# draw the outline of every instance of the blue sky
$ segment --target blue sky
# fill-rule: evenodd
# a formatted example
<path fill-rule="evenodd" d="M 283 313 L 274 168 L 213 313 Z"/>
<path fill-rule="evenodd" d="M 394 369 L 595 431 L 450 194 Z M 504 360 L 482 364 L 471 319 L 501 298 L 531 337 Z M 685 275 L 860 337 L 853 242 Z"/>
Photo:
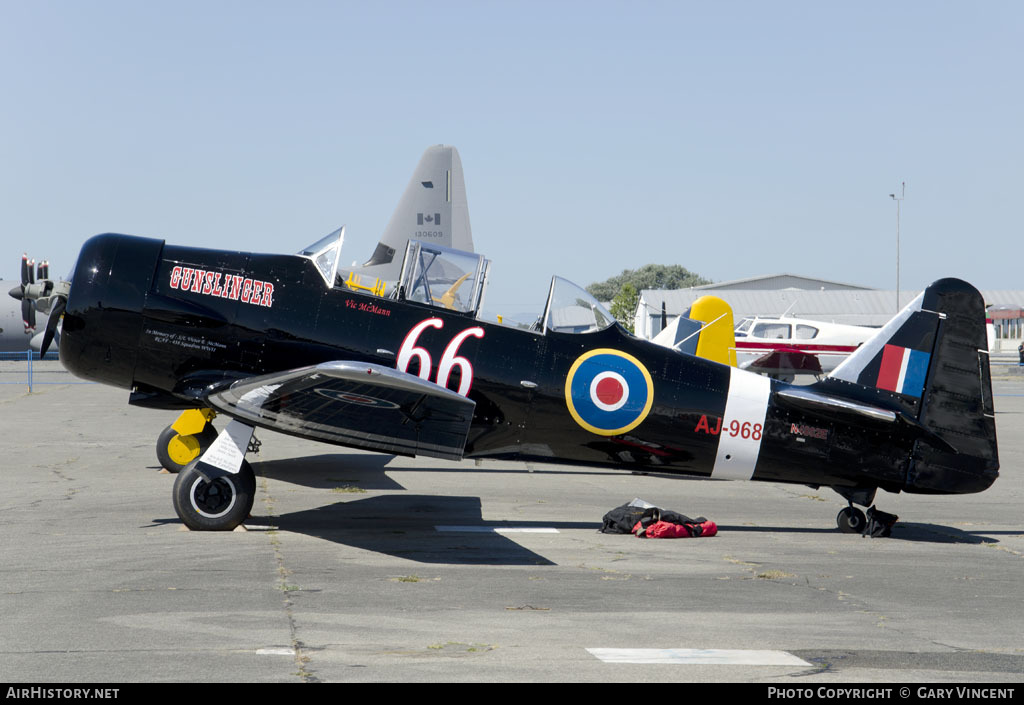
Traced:
<path fill-rule="evenodd" d="M 435 143 L 455 144 L 463 160 L 475 243 L 495 263 L 487 307 L 501 312 L 539 308 L 553 272 L 584 285 L 650 262 L 681 265 L 717 281 L 786 271 L 882 288 L 895 286 L 896 205 L 888 196 L 906 182 L 901 231 L 901 283 L 917 289 L 942 276 L 961 276 L 983 289 L 1022 288 L 1019 259 L 1024 165 L 1024 4 L 1017 2 L 427 2 L 0 0 L 0 257 L 0 274 L 13 279 L 22 250 L 65 272 L 87 236 L 110 231 L 159 237 L 178 244 L 290 253 L 346 223 L 345 261 L 368 258 L 424 148 Z"/>

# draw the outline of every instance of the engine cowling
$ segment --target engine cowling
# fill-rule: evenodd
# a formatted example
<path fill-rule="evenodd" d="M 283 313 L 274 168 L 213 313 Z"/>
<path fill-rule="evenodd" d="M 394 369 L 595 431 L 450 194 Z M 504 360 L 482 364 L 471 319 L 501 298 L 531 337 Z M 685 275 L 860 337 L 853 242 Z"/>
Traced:
<path fill-rule="evenodd" d="M 143 318 L 144 306 L 164 244 L 163 240 L 108 233 L 91 237 L 82 247 L 74 269 L 60 337 L 60 357 L 65 367 L 79 378 L 125 388 L 131 388 Z"/>

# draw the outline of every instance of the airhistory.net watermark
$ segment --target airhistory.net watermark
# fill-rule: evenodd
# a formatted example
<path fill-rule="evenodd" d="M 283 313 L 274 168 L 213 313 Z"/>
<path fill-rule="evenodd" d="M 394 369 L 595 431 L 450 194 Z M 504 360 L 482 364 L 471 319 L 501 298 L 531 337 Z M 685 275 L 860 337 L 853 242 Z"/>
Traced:
<path fill-rule="evenodd" d="M 61 699 L 68 700 L 91 699 L 118 699 L 119 688 L 69 688 L 47 687 L 19 687 L 11 686 L 6 689 L 5 699 Z"/>

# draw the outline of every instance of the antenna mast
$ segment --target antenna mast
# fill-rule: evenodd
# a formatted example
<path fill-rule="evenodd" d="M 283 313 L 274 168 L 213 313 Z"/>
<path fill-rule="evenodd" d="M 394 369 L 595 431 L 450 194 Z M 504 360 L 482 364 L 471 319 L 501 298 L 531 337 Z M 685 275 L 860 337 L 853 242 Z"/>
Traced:
<path fill-rule="evenodd" d="M 896 311 L 899 312 L 900 308 L 900 232 L 901 210 L 901 204 L 905 197 L 905 181 L 901 183 L 901 194 L 898 198 L 895 194 L 889 194 L 892 199 L 897 203 L 897 227 L 896 250 Z"/>

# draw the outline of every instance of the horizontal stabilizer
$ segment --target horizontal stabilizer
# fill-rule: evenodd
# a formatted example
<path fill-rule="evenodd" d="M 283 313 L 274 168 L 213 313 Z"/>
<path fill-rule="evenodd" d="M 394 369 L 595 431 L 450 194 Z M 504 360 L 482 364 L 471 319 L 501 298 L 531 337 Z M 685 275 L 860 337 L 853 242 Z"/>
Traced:
<path fill-rule="evenodd" d="M 840 421 L 853 422 L 859 421 L 877 423 L 892 423 L 896 422 L 897 412 L 850 399 L 815 392 L 807 388 L 796 386 L 779 388 L 774 394 L 775 400 L 784 406 L 795 409 L 823 415 Z"/>
<path fill-rule="evenodd" d="M 452 391 L 412 375 L 370 363 L 335 361 L 268 375 L 243 379 L 208 395 L 206 402 L 219 411 L 250 424 L 301 437 L 363 449 L 411 456 L 420 455 L 448 459 L 461 459 L 475 407 L 474 402 Z"/>
<path fill-rule="evenodd" d="M 697 355 L 697 346 L 702 323 L 683 316 L 678 316 L 653 338 L 652 342 L 693 355 Z"/>
<path fill-rule="evenodd" d="M 902 411 L 894 411 L 843 397 L 832 396 L 816 392 L 806 387 L 785 387 L 777 390 L 774 394 L 775 400 L 782 406 L 801 411 L 810 412 L 832 420 L 867 427 L 881 424 L 890 426 L 900 424 L 902 429 L 912 437 L 917 437 L 936 448 L 946 453 L 957 454 L 957 450 L 942 438 L 915 419 Z"/>

